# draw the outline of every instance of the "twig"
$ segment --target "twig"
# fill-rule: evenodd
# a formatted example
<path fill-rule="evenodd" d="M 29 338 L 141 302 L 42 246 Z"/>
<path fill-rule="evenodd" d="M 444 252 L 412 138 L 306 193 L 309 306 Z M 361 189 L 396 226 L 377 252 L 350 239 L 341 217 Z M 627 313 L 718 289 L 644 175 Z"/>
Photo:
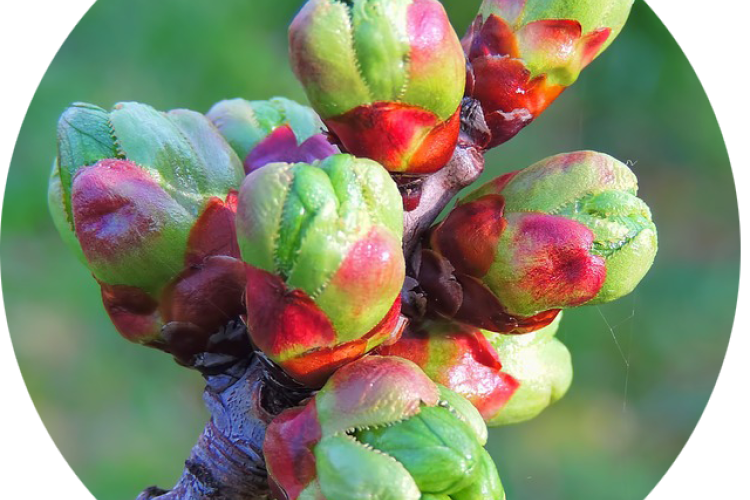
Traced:
<path fill-rule="evenodd" d="M 272 419 L 284 409 L 295 406 L 310 395 L 310 391 L 299 386 L 272 367 L 262 354 L 254 353 L 240 359 L 207 353 L 197 357 L 193 367 L 202 371 L 207 382 L 203 400 L 212 415 L 185 464 L 185 468 L 177 484 L 170 491 L 151 486 L 138 496 L 137 500 L 265 500 L 270 497 L 262 449 L 266 428 Z M 235 334 L 248 338 L 244 325 L 236 329 Z"/>
<path fill-rule="evenodd" d="M 421 186 L 421 195 L 416 209 L 404 213 L 404 235 L 403 244 L 404 252 L 408 259 L 413 253 L 424 234 L 447 205 L 461 190 L 474 182 L 482 173 L 484 166 L 484 159 L 482 154 L 476 147 L 459 145 L 456 149 L 450 162 L 441 170 L 425 179 Z"/>

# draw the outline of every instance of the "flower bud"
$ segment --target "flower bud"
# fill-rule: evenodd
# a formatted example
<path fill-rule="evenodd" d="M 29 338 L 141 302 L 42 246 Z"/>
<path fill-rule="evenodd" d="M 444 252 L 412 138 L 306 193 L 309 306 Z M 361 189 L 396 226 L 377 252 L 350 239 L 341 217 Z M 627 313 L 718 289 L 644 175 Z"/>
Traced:
<path fill-rule="evenodd" d="M 571 385 L 573 374 L 572 363 L 570 353 L 563 343 L 555 337 L 562 314 L 552 324 L 537 331 L 521 335 L 513 335 L 501 334 L 485 331 L 485 335 L 496 351 L 498 356 L 502 360 L 504 372 L 517 381 L 518 388 L 500 410 L 485 422 L 490 426 L 501 426 L 530 420 L 540 414 L 543 410 L 563 397 Z"/>
<path fill-rule="evenodd" d="M 455 323 L 440 321 L 429 321 L 421 325 L 408 327 L 399 341 L 392 345 L 380 347 L 376 352 L 381 355 L 397 356 L 414 362 L 434 381 L 461 395 L 472 403 L 486 421 L 490 421 L 505 405 L 518 388 L 519 382 L 503 370 L 503 365 L 495 350 L 479 329 Z"/>
<path fill-rule="evenodd" d="M 301 162 L 309 163 L 338 153 L 338 149 L 328 141 L 326 136 L 322 133 L 323 123 L 312 109 L 285 98 L 276 97 L 266 101 L 248 101 L 240 98 L 221 101 L 213 106 L 206 116 L 211 120 L 244 163 L 245 172 L 248 173 L 269 163 L 280 162 L 294 163 Z"/>
<path fill-rule="evenodd" d="M 161 113 L 146 105 L 135 103 L 120 103 L 110 112 L 89 104 L 76 103 L 63 113 L 58 124 L 58 154 L 50 180 L 49 199 L 51 212 L 62 237 L 83 260 L 101 286 L 104 305 L 119 332 L 129 340 L 173 351 L 187 341 L 179 335 L 199 335 L 203 341 L 241 311 L 241 296 L 244 285 L 244 270 L 238 256 L 233 220 L 237 193 L 243 174 L 239 159 L 209 121 L 199 113 L 183 110 Z M 163 335 L 164 326 L 170 326 L 173 345 Z M 183 361 L 191 354 L 173 352 Z M 187 343 L 200 344 L 194 337 Z"/>
<path fill-rule="evenodd" d="M 324 500 L 367 499 L 419 500 L 426 498 L 503 498 L 502 487 L 495 468 L 482 446 L 486 443 L 486 429 L 475 411 L 465 401 L 459 410 L 451 404 L 461 397 L 452 392 L 446 400 L 447 389 L 437 387 L 414 363 L 394 357 L 368 356 L 343 367 L 332 376 L 320 392 L 303 407 L 285 411 L 269 425 L 263 445 L 270 481 L 277 497 L 291 500 L 317 498 Z M 476 497 L 476 491 L 492 492 L 493 497 Z M 478 420 L 482 432 L 475 431 Z"/>
<path fill-rule="evenodd" d="M 657 248 L 657 236 L 649 208 L 637 196 L 637 179 L 627 166 L 611 157 L 596 152 L 577 152 L 551 157 L 523 170 L 507 174 L 481 187 L 460 201 L 450 215 L 431 232 L 430 249 L 424 252 L 420 283 L 438 299 L 432 304 L 434 312 L 489 330 L 508 333 L 534 330 L 549 323 L 558 309 L 609 302 L 630 293 L 639 283 L 653 263 Z M 440 282 L 450 282 L 454 287 L 448 293 L 440 289 Z M 456 279 L 451 282 L 444 277 L 447 273 Z"/>
<path fill-rule="evenodd" d="M 455 323 L 430 321 L 417 328 L 409 326 L 399 341 L 392 345 L 380 347 L 376 352 L 380 355 L 397 356 L 414 362 L 435 382 L 458 394 L 475 406 L 488 426 L 504 425 L 531 419 L 565 394 L 572 378 L 572 367 L 569 353 L 563 344 L 554 338 L 562 315 L 560 314 L 551 324 L 537 331 L 520 335 L 498 334 Z"/>
<path fill-rule="evenodd" d="M 609 46 L 619 33 L 627 20 L 633 0 L 582 0 L 573 2 L 566 0 L 483 0 L 478 16 L 462 41 L 468 61 L 466 95 L 480 101 L 485 119 L 493 136 L 487 147 L 494 147 L 510 139 L 546 109 L 566 88 L 574 83 L 583 69 Z"/>
<path fill-rule="evenodd" d="M 400 290 L 404 282 L 405 267 L 401 244 L 403 230 L 401 201 L 397 187 L 386 171 L 375 162 L 346 155 L 336 155 L 312 164 L 270 164 L 248 175 L 242 186 L 237 216 L 238 239 L 243 260 L 247 263 L 247 321 L 253 342 L 298 381 L 311 385 L 321 385 L 332 371 L 388 340 L 397 338 L 403 326 L 400 316 Z"/>
<path fill-rule="evenodd" d="M 459 126 L 459 106 L 463 96 L 465 80 L 465 59 L 458 39 L 440 2 L 435 0 L 309 0 L 292 23 L 289 33 L 292 66 L 314 108 L 346 151 L 354 155 L 374 159 L 393 173 L 426 174 L 439 170 L 450 160 L 458 138 Z"/>

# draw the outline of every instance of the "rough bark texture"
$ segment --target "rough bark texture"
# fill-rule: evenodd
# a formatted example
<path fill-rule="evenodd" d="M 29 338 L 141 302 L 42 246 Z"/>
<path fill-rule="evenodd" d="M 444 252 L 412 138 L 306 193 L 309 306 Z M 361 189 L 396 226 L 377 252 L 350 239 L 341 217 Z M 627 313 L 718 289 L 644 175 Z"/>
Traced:
<path fill-rule="evenodd" d="M 202 373 L 207 383 L 203 399 L 212 416 L 185 464 L 185 468 L 177 484 L 170 491 L 153 486 L 141 493 L 135 500 L 264 500 L 270 497 L 262 448 L 267 424 L 285 409 L 298 405 L 313 394 L 289 378 L 262 354 L 253 350 L 244 324 L 236 320 L 216 335 L 216 345 L 232 345 L 232 354 L 205 353 L 197 356 L 189 365 Z M 488 132 L 481 109 L 476 101 L 466 98 L 463 103 L 461 137 L 451 160 L 440 172 L 418 179 L 399 179 L 405 207 L 403 247 L 409 268 L 413 255 L 419 255 L 420 241 L 441 212 L 460 190 L 474 182 L 483 171 L 484 164 L 482 144 L 486 142 Z M 413 272 L 404 285 L 404 312 L 407 316 L 420 317 L 418 302 L 423 299 Z"/>
<path fill-rule="evenodd" d="M 269 422 L 283 410 L 297 405 L 312 394 L 309 390 L 297 385 L 271 364 L 261 353 L 253 352 L 248 340 L 246 351 L 235 356 L 206 353 L 196 357 L 192 367 L 202 372 L 207 383 L 203 398 L 211 417 L 185 464 L 185 468 L 177 484 L 170 491 L 151 486 L 138 496 L 136 500 L 261 500 L 269 498 L 262 447 L 266 428 Z M 244 325 L 239 321 L 232 325 L 231 335 L 245 339 L 249 339 Z"/>

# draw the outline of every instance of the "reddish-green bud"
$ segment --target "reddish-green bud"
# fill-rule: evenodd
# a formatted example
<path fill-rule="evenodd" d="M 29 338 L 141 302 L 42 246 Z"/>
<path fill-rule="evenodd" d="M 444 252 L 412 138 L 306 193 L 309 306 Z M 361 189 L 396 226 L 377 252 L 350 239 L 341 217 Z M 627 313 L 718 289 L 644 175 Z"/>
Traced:
<path fill-rule="evenodd" d="M 422 285 L 434 291 L 436 312 L 492 331 L 517 332 L 534 330 L 549 323 L 558 309 L 609 302 L 630 293 L 651 268 L 657 249 L 657 237 L 650 211 L 643 201 L 636 197 L 637 180 L 628 167 L 611 157 L 596 152 L 579 152 L 554 156 L 523 170 L 505 175 L 481 187 L 462 200 L 446 219 L 433 230 L 430 239 L 431 249 L 424 252 L 421 274 Z M 454 285 L 447 293 L 439 287 L 446 282 Z M 455 281 L 446 281 L 446 275 L 456 277 Z"/>
<path fill-rule="evenodd" d="M 304 407 L 287 410 L 274 420 L 268 428 L 264 444 L 264 451 L 270 482 L 277 498 L 293 500 L 304 499 L 336 500 L 367 499 L 418 500 L 431 497 L 464 499 L 503 498 L 502 487 L 493 464 L 482 447 L 486 441 L 486 429 L 475 409 L 458 395 L 436 385 L 414 363 L 394 357 L 368 356 L 345 366 L 336 372 L 319 392 Z M 492 497 L 477 497 L 478 490 L 492 493 Z"/>
<path fill-rule="evenodd" d="M 546 109 L 566 88 L 574 83 L 582 70 L 611 44 L 626 22 L 633 0 L 582 0 L 573 2 L 566 0 L 484 0 L 477 17 L 462 42 L 468 59 L 468 67 L 466 95 L 480 101 L 486 121 L 493 136 L 487 147 L 494 147 L 510 139 Z"/>
<path fill-rule="evenodd" d="M 376 352 L 381 355 L 396 356 L 415 362 L 435 382 L 462 396 L 477 409 L 486 423 L 491 426 L 505 425 L 530 419 L 563 396 L 570 384 L 572 376 L 572 367 L 569 353 L 563 344 L 554 338 L 562 315 L 558 316 L 550 325 L 537 331 L 521 335 L 498 334 L 455 323 L 430 321 L 417 328 L 409 327 L 397 343 L 379 348 Z"/>
<path fill-rule="evenodd" d="M 386 341 L 397 338 L 403 325 L 400 315 L 400 291 L 404 281 L 405 267 L 401 243 L 403 229 L 401 201 L 397 187 L 386 171 L 375 162 L 346 155 L 336 155 L 312 164 L 270 164 L 248 175 L 241 188 L 237 220 L 238 238 L 243 260 L 248 264 L 247 317 L 250 332 L 254 343 L 298 381 L 318 386 L 339 366 L 360 356 Z"/>
<path fill-rule="evenodd" d="M 221 101 L 212 107 L 207 116 L 218 129 L 244 163 L 245 172 L 248 173 L 269 163 L 279 162 L 294 163 L 301 162 L 310 163 L 338 153 L 338 149 L 328 141 L 326 135 L 322 133 L 323 123 L 312 109 L 285 98 L 276 97 L 266 101 L 248 101 L 240 98 Z"/>
<path fill-rule="evenodd" d="M 442 168 L 451 158 L 459 133 L 459 108 L 465 85 L 465 62 L 460 43 L 441 4 L 436 0 L 309 0 L 292 23 L 289 33 L 292 67 L 305 88 L 312 105 L 347 152 L 379 162 L 392 172 L 408 174 L 427 174 Z"/>
<path fill-rule="evenodd" d="M 503 365 L 495 350 L 479 329 L 455 323 L 432 321 L 416 327 L 411 326 L 407 328 L 399 341 L 392 345 L 380 347 L 377 352 L 382 355 L 398 356 L 416 363 L 434 381 L 461 395 L 474 405 L 486 421 L 490 421 L 505 405 L 518 388 L 519 384 L 517 380 L 503 370 Z"/>
<path fill-rule="evenodd" d="M 534 418 L 549 406 L 563 397 L 571 385 L 573 374 L 570 352 L 556 336 L 562 314 L 552 324 L 535 332 L 522 335 L 499 334 L 485 331 L 484 333 L 502 361 L 504 372 L 518 381 L 518 388 L 501 409 L 485 422 L 490 426 L 499 426 L 522 422 Z"/>
<path fill-rule="evenodd" d="M 119 332 L 130 340 L 174 351 L 186 341 L 181 335 L 206 337 L 220 328 L 228 319 L 242 313 L 241 298 L 245 277 L 238 253 L 233 222 L 237 191 L 244 174 L 239 159 L 212 124 L 201 114 L 185 110 L 162 113 L 139 103 L 120 103 L 110 112 L 89 104 L 75 104 L 63 113 L 58 126 L 58 153 L 50 181 L 50 210 L 63 238 L 83 260 L 101 286 L 104 305 Z M 183 361 L 191 353 L 175 352 Z"/>

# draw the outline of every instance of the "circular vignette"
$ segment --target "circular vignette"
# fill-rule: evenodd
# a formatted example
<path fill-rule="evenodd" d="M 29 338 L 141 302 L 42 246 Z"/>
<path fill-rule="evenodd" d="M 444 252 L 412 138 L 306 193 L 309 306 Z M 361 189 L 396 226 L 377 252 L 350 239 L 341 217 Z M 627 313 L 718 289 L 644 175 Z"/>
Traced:
<path fill-rule="evenodd" d="M 487 177 L 523 166 L 556 152 L 587 148 L 603 150 L 632 164 L 640 179 L 642 195 L 651 205 L 661 232 L 662 250 L 655 267 L 636 293 L 617 304 L 569 313 L 560 335 L 573 351 L 576 374 L 574 389 L 553 411 L 524 426 L 493 431 L 490 448 L 513 498 L 643 498 L 669 467 L 699 420 L 721 365 L 735 308 L 739 255 L 737 211 L 731 172 L 718 127 L 698 80 L 671 37 L 644 3 L 638 1 L 628 26 L 619 39 L 546 114 L 514 140 L 489 156 Z M 41 416 L 64 456 L 98 499 L 133 496 L 149 483 L 172 484 L 205 417 L 200 400 L 201 381 L 177 368 L 166 357 L 127 345 L 115 334 L 100 307 L 95 283 L 59 242 L 46 213 L 44 198 L 49 163 L 54 154 L 54 120 L 70 101 L 86 100 L 106 106 L 126 98 L 148 102 L 159 108 L 188 107 L 204 111 L 214 102 L 226 97 L 266 98 L 276 94 L 303 99 L 285 61 L 284 30 L 297 5 L 271 8 L 232 0 L 220 6 L 190 5 L 171 0 L 159 5 L 99 0 L 66 41 L 41 84 L 24 123 L 11 164 L 2 221 L 3 286 L 11 335 L 24 378 Z M 130 27 L 127 33 L 109 32 L 107 43 L 92 43 L 111 17 Z M 475 7 L 446 5 L 458 30 L 467 24 Z M 246 47 L 244 60 L 238 62 L 237 47 Z"/>

